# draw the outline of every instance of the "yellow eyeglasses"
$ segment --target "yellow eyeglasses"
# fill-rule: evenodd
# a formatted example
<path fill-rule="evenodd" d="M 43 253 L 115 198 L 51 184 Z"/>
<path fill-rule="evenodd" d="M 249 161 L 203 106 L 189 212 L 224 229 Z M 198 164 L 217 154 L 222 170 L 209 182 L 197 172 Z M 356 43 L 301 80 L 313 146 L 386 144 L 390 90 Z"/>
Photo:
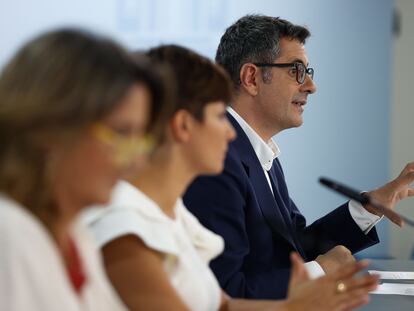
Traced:
<path fill-rule="evenodd" d="M 108 126 L 100 122 L 97 122 L 92 125 L 91 130 L 95 138 L 96 138 L 101 142 L 111 147 L 116 152 L 116 156 L 115 160 L 117 164 L 122 165 L 128 165 L 133 159 L 135 157 L 139 155 L 148 154 L 153 150 L 155 146 L 155 142 L 152 136 L 147 134 L 139 137 L 135 135 L 129 135 L 121 134 L 115 130 Z"/>

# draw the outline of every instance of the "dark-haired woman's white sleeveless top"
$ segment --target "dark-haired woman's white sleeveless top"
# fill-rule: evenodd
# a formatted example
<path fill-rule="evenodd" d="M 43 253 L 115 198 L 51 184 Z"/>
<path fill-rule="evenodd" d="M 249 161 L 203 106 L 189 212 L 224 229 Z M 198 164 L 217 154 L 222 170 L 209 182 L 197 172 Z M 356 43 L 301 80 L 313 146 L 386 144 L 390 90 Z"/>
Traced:
<path fill-rule="evenodd" d="M 184 206 L 181 199 L 177 200 L 174 208 L 176 219 L 167 217 L 156 203 L 137 188 L 126 182 L 121 181 L 116 185 L 112 197 L 112 201 L 109 207 L 92 209 L 85 214 L 83 218 L 92 230 L 100 247 L 121 236 L 133 234 L 140 238 L 148 247 L 164 255 L 164 268 L 169 277 L 171 283 L 181 298 L 191 310 L 202 311 L 215 311 L 219 309 L 221 298 L 221 290 L 217 281 L 208 265 L 210 260 L 222 252 L 224 244 L 222 238 L 202 226 L 198 221 Z"/>

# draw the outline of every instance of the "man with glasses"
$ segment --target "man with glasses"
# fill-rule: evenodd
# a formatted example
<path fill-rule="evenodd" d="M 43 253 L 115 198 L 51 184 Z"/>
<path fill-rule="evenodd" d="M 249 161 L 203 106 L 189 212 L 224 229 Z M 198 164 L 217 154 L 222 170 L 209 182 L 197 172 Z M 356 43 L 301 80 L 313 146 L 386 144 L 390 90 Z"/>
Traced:
<path fill-rule="evenodd" d="M 289 255 L 292 251 L 298 252 L 307 262 L 308 273 L 315 277 L 325 273 L 329 274 L 345 263 L 354 260 L 352 254 L 379 242 L 374 225 L 383 217 L 369 206 L 363 206 L 351 200 L 308 226 L 305 219 L 289 196 L 281 165 L 278 159 L 279 149 L 271 138 L 286 129 L 302 126 L 303 120 L 302 115 L 309 96 L 317 90 L 313 80 L 314 69 L 310 68 L 304 45 L 310 34 L 306 28 L 295 25 L 283 19 L 259 15 L 249 15 L 241 18 L 228 28 L 222 37 L 216 55 L 216 61 L 226 69 L 232 78 L 235 95 L 227 114 L 237 133 L 237 138 L 230 145 L 223 173 L 218 176 L 198 178 L 189 188 L 184 198 L 187 207 L 205 226 L 219 234 L 225 239 L 225 252 L 210 264 L 223 288 L 230 296 L 252 298 L 282 298 L 286 296 L 288 280 L 290 272 Z M 408 187 L 414 178 L 414 165 L 410 164 L 397 179 L 369 193 L 383 204 L 392 208 L 401 199 L 414 194 Z M 338 284 L 338 293 L 347 289 Z"/>

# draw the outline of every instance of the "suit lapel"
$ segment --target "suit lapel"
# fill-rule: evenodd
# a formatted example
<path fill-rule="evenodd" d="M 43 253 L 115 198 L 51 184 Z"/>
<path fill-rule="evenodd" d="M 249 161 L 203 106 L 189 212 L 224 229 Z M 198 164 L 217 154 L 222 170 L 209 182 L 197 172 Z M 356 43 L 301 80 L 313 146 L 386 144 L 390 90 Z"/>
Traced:
<path fill-rule="evenodd" d="M 273 232 L 284 237 L 295 249 L 297 249 L 292 237 L 292 233 L 288 228 L 280 211 L 280 209 L 271 191 L 264 172 L 259 160 L 248 138 L 236 120 L 228 113 L 228 117 L 237 132 L 237 139 L 231 143 L 236 150 L 246 170 L 246 172 L 251 182 L 260 209 L 263 216 L 266 220 Z"/>

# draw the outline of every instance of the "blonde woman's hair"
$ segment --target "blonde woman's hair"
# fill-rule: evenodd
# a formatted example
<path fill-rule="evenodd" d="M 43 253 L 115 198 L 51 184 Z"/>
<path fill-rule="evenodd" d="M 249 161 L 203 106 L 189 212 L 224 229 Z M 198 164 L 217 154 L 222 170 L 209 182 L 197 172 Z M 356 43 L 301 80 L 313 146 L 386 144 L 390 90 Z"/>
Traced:
<path fill-rule="evenodd" d="M 121 48 L 109 39 L 76 29 L 62 29 L 41 35 L 23 46 L 6 66 L 0 76 L 0 191 L 13 198 L 27 208 L 47 224 L 57 214 L 46 173 L 48 159 L 44 144 L 51 136 L 58 139 L 72 137 L 95 121 L 100 120 L 114 110 L 134 83 L 141 83 L 149 89 L 152 101 L 150 126 L 157 124 L 166 101 L 165 85 L 163 79 L 146 64 L 134 60 Z"/>

